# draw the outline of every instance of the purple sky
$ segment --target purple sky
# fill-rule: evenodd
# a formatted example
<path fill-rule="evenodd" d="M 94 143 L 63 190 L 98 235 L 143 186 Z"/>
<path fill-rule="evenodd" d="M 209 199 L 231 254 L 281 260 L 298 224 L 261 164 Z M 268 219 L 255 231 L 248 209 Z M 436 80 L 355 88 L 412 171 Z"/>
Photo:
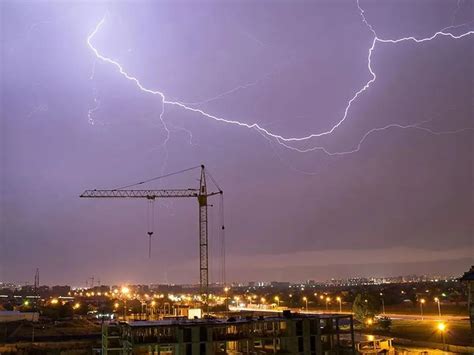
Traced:
<path fill-rule="evenodd" d="M 372 78 L 366 62 L 375 36 L 364 22 L 356 1 L 248 1 L 34 2 L 1 0 L 0 205 L 0 281 L 32 282 L 36 266 L 40 268 L 42 283 L 83 285 L 91 275 L 105 283 L 126 282 L 198 282 L 197 201 L 165 201 L 156 203 L 156 226 L 152 260 L 147 259 L 147 201 L 78 199 L 81 192 L 89 188 L 111 188 L 204 163 L 225 190 L 228 280 L 318 280 L 353 276 L 409 274 L 458 274 L 468 269 L 473 260 L 474 211 L 473 118 L 473 34 L 457 39 L 442 35 L 425 42 L 377 43 L 370 59 L 377 79 L 353 101 L 345 121 L 329 135 L 289 145 L 300 149 L 322 146 L 329 152 L 359 151 L 331 157 L 320 150 L 299 154 L 260 131 L 217 121 L 173 105 L 166 105 L 162 118 L 170 134 L 160 120 L 162 97 L 145 93 L 119 73 L 115 66 L 97 59 L 86 40 L 105 14 L 105 21 L 91 41 L 101 54 L 116 61 L 147 88 L 165 93 L 168 101 L 177 101 L 219 117 L 259 126 L 283 137 L 301 137 L 330 130 L 343 116 L 349 100 Z M 360 1 L 365 17 L 380 39 L 427 38 L 448 26 L 467 24 L 444 31 L 458 36 L 473 30 L 473 1 Z M 218 209 L 210 208 L 211 280 L 219 281 Z M 148 186 L 156 188 L 196 186 L 197 172 Z M 371 133 L 359 144 L 369 130 L 395 124 L 405 127 L 423 123 L 415 128 L 393 127 Z"/>

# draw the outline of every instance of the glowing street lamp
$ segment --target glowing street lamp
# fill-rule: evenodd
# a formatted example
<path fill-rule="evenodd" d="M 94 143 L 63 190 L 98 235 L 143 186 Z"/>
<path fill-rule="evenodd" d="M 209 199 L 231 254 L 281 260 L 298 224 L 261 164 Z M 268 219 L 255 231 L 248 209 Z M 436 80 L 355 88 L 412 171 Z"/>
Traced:
<path fill-rule="evenodd" d="M 230 289 L 228 288 L 230 287 L 226 287 L 224 288 L 225 296 L 225 303 L 226 311 L 227 311 L 229 307 L 228 306 L 228 293 Z"/>
<path fill-rule="evenodd" d="M 339 312 L 342 313 L 342 301 L 341 297 L 337 297 L 336 300 L 338 301 L 339 305 Z"/>
<path fill-rule="evenodd" d="M 126 320 L 127 312 L 127 296 L 129 296 L 130 290 L 128 287 L 124 286 L 122 286 L 121 291 L 122 294 L 124 299 L 124 310 L 123 317 L 124 315 L 124 320 Z"/>
<path fill-rule="evenodd" d="M 306 309 L 307 312 L 308 310 L 308 298 L 307 297 L 303 297 L 303 301 L 305 301 Z"/>
<path fill-rule="evenodd" d="M 420 308 L 421 316 L 421 320 L 424 320 L 423 313 L 423 304 L 426 302 L 425 299 L 421 299 L 420 302 Z"/>
<path fill-rule="evenodd" d="M 155 310 L 156 302 L 157 301 L 153 300 L 150 302 L 151 308 L 150 316 L 153 317 L 155 313 Z"/>
<path fill-rule="evenodd" d="M 326 297 L 326 311 L 328 311 L 328 305 L 331 300 L 330 297 Z"/>
<path fill-rule="evenodd" d="M 262 298 L 260 300 L 262 304 L 265 304 L 266 300 L 264 297 L 260 297 Z"/>
<path fill-rule="evenodd" d="M 277 303 L 277 306 L 279 309 L 280 305 L 280 300 L 279 296 L 275 296 L 274 299 Z"/>
<path fill-rule="evenodd" d="M 446 347 L 445 334 L 447 329 L 446 324 L 442 322 L 439 322 L 437 325 L 437 330 L 441 333 L 443 344 L 443 351 Z"/>
<path fill-rule="evenodd" d="M 382 307 L 382 314 L 385 315 L 385 306 L 384 301 L 383 294 L 384 293 L 380 292 Z"/>
<path fill-rule="evenodd" d="M 59 300 L 57 298 L 53 298 L 51 301 L 51 304 L 56 305 L 54 304 L 58 304 Z"/>
<path fill-rule="evenodd" d="M 441 311 L 440 304 L 440 300 L 437 296 L 436 298 L 435 296 L 434 301 L 437 302 L 439 317 L 441 317 Z"/>

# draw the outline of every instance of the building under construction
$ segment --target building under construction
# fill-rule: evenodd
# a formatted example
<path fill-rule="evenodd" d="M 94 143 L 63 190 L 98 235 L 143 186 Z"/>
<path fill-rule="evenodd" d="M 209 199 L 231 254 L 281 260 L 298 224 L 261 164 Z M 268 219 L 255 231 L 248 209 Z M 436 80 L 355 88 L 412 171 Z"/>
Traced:
<path fill-rule="evenodd" d="M 288 311 L 276 316 L 242 317 L 231 317 L 227 319 L 167 319 L 156 321 L 144 321 L 109 323 L 103 325 L 102 336 L 102 354 L 177 354 L 181 355 L 242 354 L 340 354 L 355 354 L 353 322 L 352 315 L 336 314 L 323 314 L 313 315 L 293 314 Z"/>

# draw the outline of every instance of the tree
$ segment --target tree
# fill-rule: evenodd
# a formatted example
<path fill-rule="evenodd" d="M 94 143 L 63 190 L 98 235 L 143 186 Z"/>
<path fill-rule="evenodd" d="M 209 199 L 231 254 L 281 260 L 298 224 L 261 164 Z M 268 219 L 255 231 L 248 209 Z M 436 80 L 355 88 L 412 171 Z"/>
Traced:
<path fill-rule="evenodd" d="M 353 303 L 353 310 L 355 318 L 362 323 L 365 323 L 367 320 L 372 319 L 379 313 L 380 307 L 380 300 L 372 295 L 366 294 L 358 294 L 355 299 Z"/>
<path fill-rule="evenodd" d="M 392 323 L 392 322 L 391 318 L 384 316 L 379 319 L 378 322 L 379 327 L 383 330 L 385 330 L 389 331 L 391 327 Z"/>

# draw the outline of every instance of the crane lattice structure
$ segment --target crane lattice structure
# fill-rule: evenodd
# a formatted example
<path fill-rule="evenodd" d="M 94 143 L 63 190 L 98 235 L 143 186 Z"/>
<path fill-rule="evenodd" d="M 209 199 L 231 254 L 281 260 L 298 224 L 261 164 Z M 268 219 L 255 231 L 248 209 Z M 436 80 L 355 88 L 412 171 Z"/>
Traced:
<path fill-rule="evenodd" d="M 201 165 L 174 173 L 140 182 L 136 184 L 129 185 L 109 190 L 101 190 L 97 189 L 84 191 L 80 196 L 82 198 L 142 198 L 154 201 L 155 199 L 168 198 L 196 198 L 199 206 L 199 232 L 200 280 L 200 292 L 205 298 L 205 302 L 207 303 L 208 290 L 209 286 L 208 239 L 208 198 L 212 196 L 219 195 L 223 196 L 223 192 L 211 175 L 207 172 L 212 181 L 217 189 L 217 191 L 208 191 L 206 181 L 206 171 L 204 165 Z M 199 183 L 199 188 L 177 189 L 162 189 L 158 190 L 152 189 L 127 189 L 127 188 L 149 182 L 155 180 L 198 168 L 200 167 L 201 171 Z M 221 229 L 224 230 L 223 224 Z"/>

